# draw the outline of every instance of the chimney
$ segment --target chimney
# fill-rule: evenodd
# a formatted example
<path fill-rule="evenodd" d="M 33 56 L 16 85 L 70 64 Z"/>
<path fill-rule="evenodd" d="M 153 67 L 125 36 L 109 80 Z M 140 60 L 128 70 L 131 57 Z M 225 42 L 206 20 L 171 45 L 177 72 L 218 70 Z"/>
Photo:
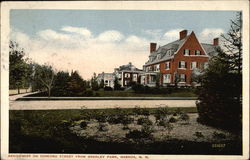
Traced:
<path fill-rule="evenodd" d="M 180 38 L 180 40 L 184 39 L 187 35 L 187 30 L 181 30 L 183 31 L 179 32 Z"/>
<path fill-rule="evenodd" d="M 153 51 L 157 51 L 156 50 L 157 43 L 150 43 L 150 53 L 155 52 Z"/>
<path fill-rule="evenodd" d="M 214 46 L 218 46 L 219 44 L 219 38 L 214 38 L 213 40 L 213 44 Z"/>

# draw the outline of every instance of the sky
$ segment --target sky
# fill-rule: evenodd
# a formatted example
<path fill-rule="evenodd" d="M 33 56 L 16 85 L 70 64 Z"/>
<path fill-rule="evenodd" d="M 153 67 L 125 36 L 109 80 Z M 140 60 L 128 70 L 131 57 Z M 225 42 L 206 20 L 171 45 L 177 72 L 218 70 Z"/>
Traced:
<path fill-rule="evenodd" d="M 187 29 L 189 35 L 193 30 L 201 43 L 212 43 L 213 39 L 228 31 L 230 26 L 230 20 L 235 18 L 236 11 L 190 11 L 146 10 L 37 10 L 24 10 L 10 10 L 10 18 L 11 40 L 16 41 L 20 47 L 24 48 L 27 57 L 40 64 L 51 64 L 57 71 L 61 70 L 66 71 L 77 70 L 84 79 L 90 79 L 94 72 L 97 73 L 105 72 L 109 73 L 113 72 L 116 67 L 132 62 L 136 67 L 141 69 L 148 59 L 150 42 L 156 42 L 158 46 L 163 45 L 176 40 L 179 38 L 179 32 L 184 29 Z"/>

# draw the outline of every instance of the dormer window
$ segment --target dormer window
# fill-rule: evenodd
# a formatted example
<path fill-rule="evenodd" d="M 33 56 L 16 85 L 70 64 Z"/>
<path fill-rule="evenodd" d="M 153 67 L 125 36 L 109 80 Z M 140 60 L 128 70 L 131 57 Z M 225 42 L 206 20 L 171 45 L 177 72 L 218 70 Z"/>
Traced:
<path fill-rule="evenodd" d="M 186 56 L 190 55 L 190 50 L 189 49 L 185 49 L 184 52 L 185 57 Z"/>
<path fill-rule="evenodd" d="M 157 57 L 158 61 L 161 57 L 161 54 L 158 54 Z"/>
<path fill-rule="evenodd" d="M 195 55 L 201 55 L 201 51 L 199 50 L 195 50 Z"/>

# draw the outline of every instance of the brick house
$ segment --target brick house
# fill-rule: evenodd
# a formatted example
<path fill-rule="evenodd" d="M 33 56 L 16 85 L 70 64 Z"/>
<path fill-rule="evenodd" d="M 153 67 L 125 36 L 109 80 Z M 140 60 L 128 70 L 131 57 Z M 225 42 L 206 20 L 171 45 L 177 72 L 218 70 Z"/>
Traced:
<path fill-rule="evenodd" d="M 218 47 L 218 43 L 219 39 L 217 38 L 213 39 L 213 44 L 200 43 L 197 38 L 194 32 L 187 36 L 187 30 L 184 30 L 179 33 L 180 35 L 179 39 L 173 42 L 167 44 L 157 49 L 157 43 L 150 43 L 150 51 L 149 60 L 144 64 L 143 68 L 145 72 L 141 74 L 141 82 L 139 83 L 150 86 L 155 86 L 157 78 L 159 79 L 159 83 L 164 86 L 173 85 L 177 82 L 179 86 L 189 86 L 193 84 L 191 80 L 191 75 L 194 70 L 206 68 L 207 64 L 210 57 L 217 54 L 216 51 L 216 47 Z"/>
<path fill-rule="evenodd" d="M 114 74 L 118 79 L 118 81 L 122 87 L 127 87 L 132 82 L 140 83 L 140 74 L 144 73 L 142 72 L 144 71 L 137 68 L 133 65 L 132 64 L 130 61 L 129 64 L 125 65 L 119 66 L 119 68 L 115 68 L 114 70 Z"/>

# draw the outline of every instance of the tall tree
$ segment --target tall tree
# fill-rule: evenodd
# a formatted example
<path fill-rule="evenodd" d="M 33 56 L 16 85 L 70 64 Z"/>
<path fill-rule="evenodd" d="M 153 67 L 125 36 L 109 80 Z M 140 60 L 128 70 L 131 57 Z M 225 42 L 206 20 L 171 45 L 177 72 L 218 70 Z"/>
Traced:
<path fill-rule="evenodd" d="M 25 88 L 29 87 L 30 83 L 31 82 L 30 77 L 32 73 L 32 68 L 30 64 L 28 63 L 28 59 L 24 59 L 25 53 L 23 49 L 19 47 L 18 43 L 14 42 L 15 41 L 10 41 L 9 48 L 9 72 L 10 88 L 18 89 L 18 93 L 20 93 L 20 88 Z"/>
<path fill-rule="evenodd" d="M 79 96 L 83 95 L 83 93 L 86 89 L 86 83 L 78 73 L 77 71 L 72 71 L 70 78 L 70 80 L 68 82 L 68 89 L 69 95 L 74 96 Z"/>
<path fill-rule="evenodd" d="M 225 40 L 224 44 L 222 49 L 218 48 L 218 55 L 210 59 L 208 68 L 207 68 L 202 76 L 201 80 L 202 84 L 199 95 L 197 105 L 199 116 L 198 120 L 199 122 L 224 128 L 231 129 L 236 131 L 240 131 L 242 120 L 242 67 L 241 30 L 242 26 L 241 19 L 241 13 L 238 13 L 235 21 L 231 21 L 231 28 L 227 34 L 222 36 Z"/>
<path fill-rule="evenodd" d="M 91 79 L 91 86 L 92 90 L 96 90 L 95 91 L 99 89 L 99 85 L 98 85 L 96 73 L 94 73 Z"/>
<path fill-rule="evenodd" d="M 35 64 L 34 67 L 35 65 L 34 69 L 35 68 L 34 74 L 34 78 L 33 80 L 38 83 L 45 88 L 46 88 L 48 95 L 49 98 L 51 95 L 51 89 L 52 89 L 55 76 L 55 72 L 53 70 L 52 66 L 48 65 L 41 65 Z"/>

